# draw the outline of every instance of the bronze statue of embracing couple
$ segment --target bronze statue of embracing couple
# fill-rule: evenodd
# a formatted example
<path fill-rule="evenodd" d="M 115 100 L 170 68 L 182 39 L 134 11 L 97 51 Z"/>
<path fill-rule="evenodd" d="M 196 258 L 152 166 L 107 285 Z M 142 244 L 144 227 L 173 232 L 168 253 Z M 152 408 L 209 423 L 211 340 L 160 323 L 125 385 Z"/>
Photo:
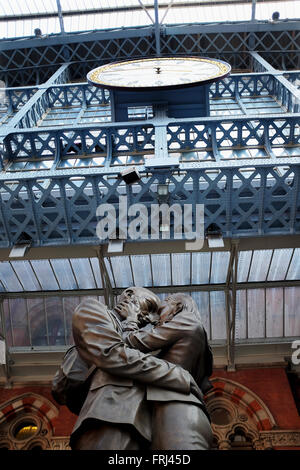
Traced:
<path fill-rule="evenodd" d="M 210 389 L 209 377 L 212 373 L 212 355 L 197 306 L 191 296 L 182 294 L 174 294 L 167 297 L 163 302 L 150 290 L 140 287 L 127 288 L 121 295 L 118 303 L 111 311 L 102 303 L 92 298 L 86 298 L 76 309 L 73 316 L 73 333 L 77 358 L 85 364 L 87 369 L 92 370 L 88 384 L 88 391 L 78 414 L 78 418 L 71 435 L 70 443 L 72 450 L 208 450 L 212 443 L 212 432 L 209 418 L 202 395 Z"/>

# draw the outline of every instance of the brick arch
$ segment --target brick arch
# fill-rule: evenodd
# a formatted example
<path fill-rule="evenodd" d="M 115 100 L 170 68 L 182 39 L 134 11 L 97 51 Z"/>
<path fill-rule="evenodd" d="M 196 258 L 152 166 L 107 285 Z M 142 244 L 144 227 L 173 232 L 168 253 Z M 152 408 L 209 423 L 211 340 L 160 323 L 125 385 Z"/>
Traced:
<path fill-rule="evenodd" d="M 9 422 L 15 418 L 16 418 L 19 413 L 24 412 L 30 413 L 34 414 L 40 418 L 46 423 L 50 430 L 53 430 L 53 423 L 54 419 L 58 416 L 59 412 L 58 408 L 51 402 L 43 396 L 33 393 L 27 393 L 13 398 L 0 406 L 0 425 L 5 422 Z"/>
<path fill-rule="evenodd" d="M 277 426 L 273 416 L 268 408 L 262 400 L 251 390 L 237 382 L 227 379 L 215 377 L 211 381 L 213 385 L 213 389 L 207 394 L 207 403 L 211 402 L 214 398 L 221 397 L 227 400 L 234 405 L 238 406 L 243 409 L 255 424 L 258 431 L 270 430 Z"/>

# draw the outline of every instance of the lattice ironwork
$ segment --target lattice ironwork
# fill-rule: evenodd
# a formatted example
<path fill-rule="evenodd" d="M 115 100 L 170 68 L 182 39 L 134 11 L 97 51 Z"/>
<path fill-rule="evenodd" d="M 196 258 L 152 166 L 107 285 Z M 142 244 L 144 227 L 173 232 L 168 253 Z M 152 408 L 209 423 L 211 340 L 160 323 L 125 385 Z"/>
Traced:
<path fill-rule="evenodd" d="M 71 244 L 100 244 L 96 232 L 97 219 L 96 210 L 99 204 L 109 203 L 114 205 L 117 215 L 119 210 L 119 195 L 128 195 L 131 204 L 142 203 L 150 210 L 152 204 L 157 203 L 157 184 L 168 181 L 170 192 L 170 205 L 174 203 L 179 204 L 183 208 L 183 204 L 204 204 L 205 212 L 205 228 L 214 223 L 218 225 L 225 237 L 245 237 L 271 234 L 275 235 L 300 233 L 300 198 L 299 187 L 300 165 L 287 165 L 279 168 L 269 165 L 243 172 L 238 168 L 224 168 L 215 173 L 210 173 L 204 169 L 190 169 L 180 173 L 168 170 L 145 174 L 141 180 L 133 186 L 126 189 L 121 179 L 98 174 L 88 174 L 83 177 L 75 176 L 57 176 L 41 179 L 7 180 L 0 183 L 1 204 L 0 247 L 12 246 L 25 231 L 32 239 L 35 246 L 45 246 Z M 170 237 L 173 238 L 171 226 Z"/>
<path fill-rule="evenodd" d="M 71 34 L 64 37 L 54 36 L 41 45 L 41 41 L 36 39 L 17 41 L 6 41 L 3 45 L 0 56 L 1 71 L 6 73 L 7 84 L 11 86 L 18 84 L 35 84 L 45 80 L 50 67 L 59 65 L 67 61 L 73 64 L 70 69 L 73 81 L 85 76 L 88 70 L 103 63 L 124 59 L 155 55 L 155 32 L 153 27 L 144 27 L 102 32 L 94 32 L 77 35 Z M 299 54 L 300 32 L 297 22 L 283 22 L 277 25 L 267 23 L 239 23 L 211 25 L 181 25 L 163 28 L 160 37 L 162 55 L 206 55 L 218 57 L 229 61 L 234 69 L 245 70 L 252 70 L 253 61 L 248 51 L 255 50 L 261 53 L 276 68 L 294 69 L 299 67 Z M 38 74 L 44 77 L 42 81 Z"/>

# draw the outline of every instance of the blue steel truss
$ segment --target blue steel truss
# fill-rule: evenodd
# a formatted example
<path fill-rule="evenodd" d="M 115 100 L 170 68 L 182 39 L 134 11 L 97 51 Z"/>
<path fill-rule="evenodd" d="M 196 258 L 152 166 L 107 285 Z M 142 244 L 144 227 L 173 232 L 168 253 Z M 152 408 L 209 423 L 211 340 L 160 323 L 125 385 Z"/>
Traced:
<path fill-rule="evenodd" d="M 171 120 L 163 110 L 153 116 L 153 110 L 132 110 L 132 119 L 126 122 L 113 122 L 110 117 L 114 115 L 109 90 L 90 87 L 87 83 L 73 83 L 94 66 L 109 61 L 155 54 L 155 35 L 152 27 L 54 36 L 43 42 L 37 39 L 2 42 L 0 54 L 3 76 L 12 86 L 6 89 L 0 131 L 0 248 L 12 247 L 26 232 L 36 246 L 80 245 L 101 243 L 96 234 L 97 222 L 96 209 L 100 204 L 111 203 L 119 216 L 118 196 L 127 195 L 128 204 L 142 203 L 150 210 L 152 204 L 160 203 L 156 185 L 167 183 L 169 188 L 169 205 L 205 204 L 205 228 L 216 223 L 224 237 L 234 238 L 270 235 L 300 234 L 300 110 L 299 71 L 286 69 L 298 69 L 300 25 L 296 22 L 212 25 L 185 25 L 161 28 L 160 45 L 162 55 L 196 54 L 223 58 L 244 73 L 235 74 L 210 86 L 211 116 Z M 141 180 L 127 187 L 118 175 L 122 169 L 134 165 L 139 169 Z M 81 120 L 93 108 L 101 111 L 101 119 L 94 122 Z M 156 157 L 163 158 L 167 168 L 160 169 L 150 165 Z M 169 164 L 171 156 L 179 159 L 176 169 Z M 174 239 L 174 227 L 171 219 L 169 238 Z M 56 116 L 68 116 L 55 121 Z M 12 87 L 21 83 L 21 88 Z"/>
<path fill-rule="evenodd" d="M 157 184 L 168 183 L 170 192 L 169 204 L 191 204 L 195 210 L 195 204 L 205 204 L 205 228 L 213 223 L 218 225 L 225 237 L 243 237 L 269 235 L 300 234 L 300 195 L 299 191 L 300 163 L 280 165 L 265 165 L 243 171 L 238 167 L 225 167 L 209 173 L 206 169 L 190 168 L 183 171 L 159 170 L 152 172 L 142 173 L 142 179 L 133 186 L 127 186 L 113 174 L 108 175 L 84 171 L 67 176 L 57 174 L 46 177 L 1 180 L 0 185 L 1 201 L 0 246 L 4 248 L 14 245 L 24 232 L 32 238 L 34 246 L 46 246 L 74 244 L 102 244 L 96 234 L 97 221 L 96 210 L 99 205 L 107 203 L 114 205 L 117 216 L 119 212 L 119 195 L 127 195 L 129 204 L 142 203 L 149 209 L 149 240 L 151 231 L 150 218 L 151 204 L 159 203 L 157 195 Z M 170 239 L 174 236 L 173 228 L 171 223 Z M 166 238 L 161 235 L 159 239 Z"/>
<path fill-rule="evenodd" d="M 47 39 L 27 38 L 0 42 L 0 79 L 5 80 L 7 86 L 26 85 L 42 83 L 49 79 L 58 66 L 66 62 L 71 62 L 70 73 L 73 80 L 78 80 L 85 76 L 88 71 L 102 63 L 145 56 L 152 56 L 156 54 L 156 30 L 154 25 L 136 28 L 125 28 L 76 34 L 50 35 Z M 294 70 L 300 68 L 299 46 L 300 42 L 300 28 L 299 21 L 281 21 L 274 23 L 254 21 L 256 22 L 247 22 L 216 24 L 187 24 L 172 26 L 161 26 L 159 33 L 161 55 L 200 55 L 223 58 L 231 63 L 233 69 L 253 71 L 253 60 L 249 51 L 254 50 L 258 52 L 273 66 L 278 69 L 287 69 Z"/>

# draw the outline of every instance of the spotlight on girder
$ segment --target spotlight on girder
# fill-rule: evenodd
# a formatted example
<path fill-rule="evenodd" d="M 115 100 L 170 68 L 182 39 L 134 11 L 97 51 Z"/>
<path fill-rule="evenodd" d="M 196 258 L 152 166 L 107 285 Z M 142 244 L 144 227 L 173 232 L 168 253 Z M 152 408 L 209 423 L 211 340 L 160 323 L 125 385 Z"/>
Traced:
<path fill-rule="evenodd" d="M 135 167 L 131 167 L 133 168 L 128 168 L 119 173 L 118 177 L 123 179 L 126 184 L 132 184 L 140 180 L 140 175 L 138 171 Z"/>
<path fill-rule="evenodd" d="M 213 222 L 207 229 L 205 234 L 208 241 L 208 244 L 209 248 L 223 248 L 224 246 L 224 242 L 222 234 L 222 232 L 219 227 L 215 224 Z"/>
<path fill-rule="evenodd" d="M 124 241 L 122 240 L 115 239 L 113 240 L 109 240 L 109 241 L 107 249 L 107 253 L 122 253 L 124 249 Z"/>
<path fill-rule="evenodd" d="M 17 241 L 11 250 L 9 256 L 11 258 L 20 258 L 24 257 L 26 251 L 30 248 L 32 243 L 32 239 L 26 232 L 22 232 Z"/>
<path fill-rule="evenodd" d="M 169 198 L 169 185 L 167 184 L 158 184 L 157 187 L 157 195 L 159 202 L 167 202 Z"/>
<path fill-rule="evenodd" d="M 42 36 L 42 32 L 40 28 L 36 28 L 35 27 L 34 32 L 35 37 L 41 38 Z"/>

